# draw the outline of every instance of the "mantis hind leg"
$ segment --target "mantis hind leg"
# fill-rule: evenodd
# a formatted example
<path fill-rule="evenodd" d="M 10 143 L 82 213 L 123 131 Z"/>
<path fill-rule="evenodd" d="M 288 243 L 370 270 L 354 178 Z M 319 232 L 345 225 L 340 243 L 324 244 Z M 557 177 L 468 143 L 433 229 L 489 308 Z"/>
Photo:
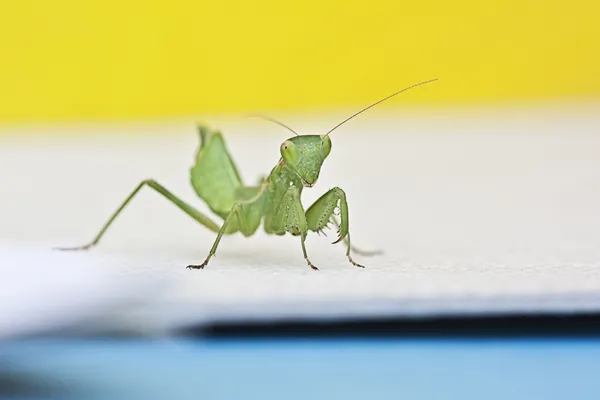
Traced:
<path fill-rule="evenodd" d="M 338 227 L 338 232 L 339 236 L 337 240 L 333 242 L 334 244 L 344 240 L 347 245 L 346 255 L 350 263 L 357 267 L 364 268 L 364 266 L 354 261 L 351 255 L 351 251 L 352 247 L 350 237 L 349 229 L 348 206 L 345 193 L 342 189 L 335 187 L 327 192 L 313 203 L 306 212 L 306 217 L 308 225 L 308 229 L 317 232 L 321 232 L 329 224 L 333 217 L 335 209 L 339 208 L 339 213 L 341 221 Z"/>
<path fill-rule="evenodd" d="M 86 245 L 74 247 L 66 247 L 56 248 L 59 250 L 86 250 L 98 243 L 107 230 L 117 217 L 135 196 L 144 186 L 148 186 L 162 195 L 195 220 L 212 231 L 217 233 L 220 227 L 207 216 L 186 203 L 174 195 L 155 180 L 149 179 L 141 182 L 131 193 L 111 216 L 93 240 Z"/>

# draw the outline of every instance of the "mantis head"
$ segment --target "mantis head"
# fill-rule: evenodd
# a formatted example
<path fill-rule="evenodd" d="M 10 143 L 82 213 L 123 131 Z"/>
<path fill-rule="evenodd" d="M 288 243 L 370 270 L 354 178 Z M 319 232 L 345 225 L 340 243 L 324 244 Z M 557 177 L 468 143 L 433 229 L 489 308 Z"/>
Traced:
<path fill-rule="evenodd" d="M 318 178 L 322 164 L 331 151 L 331 141 L 329 136 L 331 132 L 355 117 L 373 107 L 401 93 L 411 89 L 437 80 L 437 78 L 415 84 L 400 90 L 358 111 L 335 126 L 323 135 L 300 135 L 290 127 L 278 121 L 266 116 L 258 114 L 252 115 L 270 121 L 283 127 L 294 133 L 296 136 L 289 139 L 282 143 L 280 149 L 281 155 L 284 163 L 295 171 L 304 183 L 304 186 L 312 187 Z"/>
<path fill-rule="evenodd" d="M 280 152 L 284 163 L 294 171 L 302 180 L 305 186 L 312 187 L 318 179 L 322 164 L 331 151 L 331 140 L 328 135 L 299 135 L 291 138 L 282 143 L 280 147 Z"/>

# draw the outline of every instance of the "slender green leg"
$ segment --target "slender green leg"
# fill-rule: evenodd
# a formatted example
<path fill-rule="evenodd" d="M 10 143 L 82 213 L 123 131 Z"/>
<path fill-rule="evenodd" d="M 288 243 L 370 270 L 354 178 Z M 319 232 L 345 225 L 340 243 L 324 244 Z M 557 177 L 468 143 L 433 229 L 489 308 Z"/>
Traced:
<path fill-rule="evenodd" d="M 383 254 L 383 250 L 378 249 L 376 250 L 369 250 L 371 251 L 363 250 L 358 248 L 353 245 L 351 245 L 349 235 L 343 239 L 344 243 L 348 246 L 349 246 L 352 252 L 362 256 L 368 257 L 371 256 L 379 255 Z M 339 230 L 340 228 L 340 223 L 338 222 L 336 217 L 335 216 L 331 218 L 333 222 Z"/>
<path fill-rule="evenodd" d="M 217 237 L 215 240 L 207 257 L 203 263 L 198 265 L 188 265 L 186 269 L 203 269 L 214 255 L 220 242 L 222 237 L 225 233 L 228 224 L 231 222 L 232 218 L 238 217 L 241 209 L 242 203 L 236 203 L 230 212 L 225 219 L 223 224 L 218 232 Z"/>
<path fill-rule="evenodd" d="M 209 229 L 214 232 L 218 232 L 219 228 L 217 224 L 212 221 L 209 217 L 192 207 L 174 195 L 161 185 L 152 179 L 148 179 L 141 182 L 124 201 L 121 205 L 112 215 L 102 228 L 95 238 L 89 243 L 85 245 L 76 247 L 68 247 L 58 248 L 58 250 L 86 250 L 98 243 L 106 231 L 120 213 L 135 196 L 140 191 L 143 186 L 147 185 L 158 192 L 195 220 Z"/>
<path fill-rule="evenodd" d="M 302 249 L 305 260 L 312 270 L 319 270 L 310 260 L 307 253 L 305 242 L 308 230 L 308 226 L 305 213 L 300 198 L 300 192 L 296 186 L 293 185 L 288 187 L 280 202 L 275 208 L 274 213 L 271 217 L 267 216 L 264 223 L 268 225 L 268 232 L 278 234 L 283 234 L 288 232 L 295 236 L 300 236 Z"/>
<path fill-rule="evenodd" d="M 248 219 L 251 218 L 243 213 L 243 205 L 250 205 L 255 203 L 260 200 L 261 196 L 268 185 L 269 184 L 265 182 L 253 197 L 247 200 L 237 202 L 233 206 L 231 210 L 225 219 L 223 224 L 218 231 L 217 236 L 206 259 L 202 264 L 196 265 L 188 265 L 186 269 L 204 269 L 204 268 L 215 254 L 221 240 L 226 231 L 227 226 L 231 222 L 233 218 L 238 218 L 238 225 L 242 230 L 247 229 L 248 225 L 253 226 L 249 229 L 257 229 L 259 224 L 260 223 L 254 223 Z M 259 222 L 261 217 L 259 215 Z M 245 233 L 249 235 L 249 232 Z"/>
<path fill-rule="evenodd" d="M 351 249 L 350 234 L 348 231 L 347 238 L 347 248 L 346 255 L 349 261 L 349 262 L 355 266 L 362 268 L 365 268 L 365 266 L 355 262 L 352 258 L 351 255 Z"/>
<path fill-rule="evenodd" d="M 304 257 L 310 267 L 314 270 L 319 270 L 309 259 L 308 257 L 306 248 L 305 243 L 306 236 L 302 234 L 301 239 L 301 243 Z"/>

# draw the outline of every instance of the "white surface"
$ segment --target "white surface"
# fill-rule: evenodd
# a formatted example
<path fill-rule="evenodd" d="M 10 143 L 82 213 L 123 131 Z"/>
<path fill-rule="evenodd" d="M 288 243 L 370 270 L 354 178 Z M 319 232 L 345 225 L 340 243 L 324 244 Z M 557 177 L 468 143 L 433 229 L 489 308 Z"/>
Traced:
<path fill-rule="evenodd" d="M 136 328 L 129 323 L 118 322 L 118 309 L 127 308 L 138 308 L 148 303 L 148 298 L 154 293 L 160 293 L 161 286 L 151 280 L 138 280 L 134 282 L 120 271 L 115 271 L 115 266 L 123 267 L 126 263 L 120 259 L 116 261 L 106 257 L 90 256 L 85 254 L 69 255 L 36 246 L 26 246 L 18 243 L 2 242 L 0 246 L 0 275 L 2 279 L 0 283 L 0 339 L 24 335 L 32 335 L 66 330 L 81 333 L 91 333 L 100 331 L 117 329 L 117 324 L 130 331 Z"/>
<path fill-rule="evenodd" d="M 47 296 L 73 298 L 72 287 L 89 288 L 77 295 L 77 302 L 93 311 L 92 300 L 103 304 L 118 298 L 120 306 L 104 313 L 102 321 L 137 329 L 161 328 L 184 322 L 247 318 L 308 317 L 422 313 L 600 309 L 600 114 L 596 106 L 580 112 L 505 110 L 485 115 L 399 114 L 395 117 L 375 112 L 358 118 L 333 134 L 333 148 L 315 188 L 305 190 L 303 197 L 306 207 L 334 184 L 348 192 L 352 238 L 357 247 L 384 249 L 386 255 L 370 258 L 354 257 L 368 266 L 364 271 L 347 264 L 342 243 L 331 247 L 328 239 L 310 234 L 308 242 L 309 257 L 322 269 L 315 273 L 305 265 L 298 238 L 266 236 L 261 230 L 255 237 L 228 236 L 222 241 L 217 256 L 204 271 L 188 271 L 184 265 L 202 262 L 215 236 L 147 188 L 131 203 L 97 247 L 86 253 L 46 254 L 51 246 L 80 244 L 91 239 L 111 213 L 142 179 L 152 177 L 203 211 L 207 210 L 188 184 L 188 171 L 199 141 L 192 120 L 147 123 L 97 124 L 44 127 L 5 127 L 0 138 L 0 238 L 32 249 L 21 252 L 11 244 L 2 244 L 0 292 L 9 308 L 25 297 L 43 305 Z M 260 174 L 267 174 L 277 161 L 279 144 L 289 133 L 260 120 L 209 120 L 222 129 L 246 183 L 254 183 Z M 346 112 L 319 118 L 279 117 L 299 131 L 324 131 L 345 116 Z M 64 292 L 40 292 L 55 269 L 60 270 Z M 23 291 L 7 291 L 5 287 L 22 284 Z M 37 257 L 39 261 L 29 265 L 24 257 Z M 62 309 L 66 315 L 75 315 L 70 308 Z"/>

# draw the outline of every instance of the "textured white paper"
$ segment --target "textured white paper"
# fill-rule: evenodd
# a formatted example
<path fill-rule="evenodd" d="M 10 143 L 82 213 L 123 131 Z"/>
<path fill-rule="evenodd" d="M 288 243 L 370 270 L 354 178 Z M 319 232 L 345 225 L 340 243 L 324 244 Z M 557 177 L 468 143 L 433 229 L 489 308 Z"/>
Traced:
<path fill-rule="evenodd" d="M 330 245 L 334 232 L 327 238 L 310 235 L 307 244 L 310 257 L 322 270 L 314 272 L 305 265 L 298 238 L 268 236 L 261 231 L 247 239 L 239 235 L 225 237 L 216 256 L 204 271 L 185 270 L 185 265 L 202 262 L 215 236 L 150 189 L 145 188 L 110 229 L 99 246 L 85 253 L 55 253 L 50 247 L 81 244 L 90 240 L 118 205 L 142 179 L 153 177 L 183 199 L 209 213 L 189 184 L 189 171 L 198 143 L 193 120 L 50 126 L 4 127 L 0 140 L 0 257 L 0 293 L 4 316 L 21 309 L 21 325 L 29 312 L 32 320 L 70 317 L 73 323 L 93 319 L 127 329 L 160 330 L 181 324 L 225 320 L 406 315 L 477 312 L 600 310 L 600 112 L 593 106 L 578 112 L 555 109 L 525 111 L 501 110 L 493 112 L 372 114 L 362 116 L 332 134 L 333 148 L 316 186 L 305 190 L 302 196 L 306 207 L 328 189 L 338 185 L 347 192 L 352 238 L 358 248 L 385 250 L 383 257 L 354 257 L 368 266 L 362 271 L 346 261 L 344 244 Z M 210 119 L 223 130 L 246 183 L 253 184 L 277 163 L 279 145 L 290 133 L 260 120 Z M 317 117 L 278 116 L 299 131 L 318 132 L 334 125 L 345 113 Z M 0 317 L 0 330 L 11 331 L 6 318 Z M 23 299 L 29 299 L 28 311 L 22 308 Z"/>

